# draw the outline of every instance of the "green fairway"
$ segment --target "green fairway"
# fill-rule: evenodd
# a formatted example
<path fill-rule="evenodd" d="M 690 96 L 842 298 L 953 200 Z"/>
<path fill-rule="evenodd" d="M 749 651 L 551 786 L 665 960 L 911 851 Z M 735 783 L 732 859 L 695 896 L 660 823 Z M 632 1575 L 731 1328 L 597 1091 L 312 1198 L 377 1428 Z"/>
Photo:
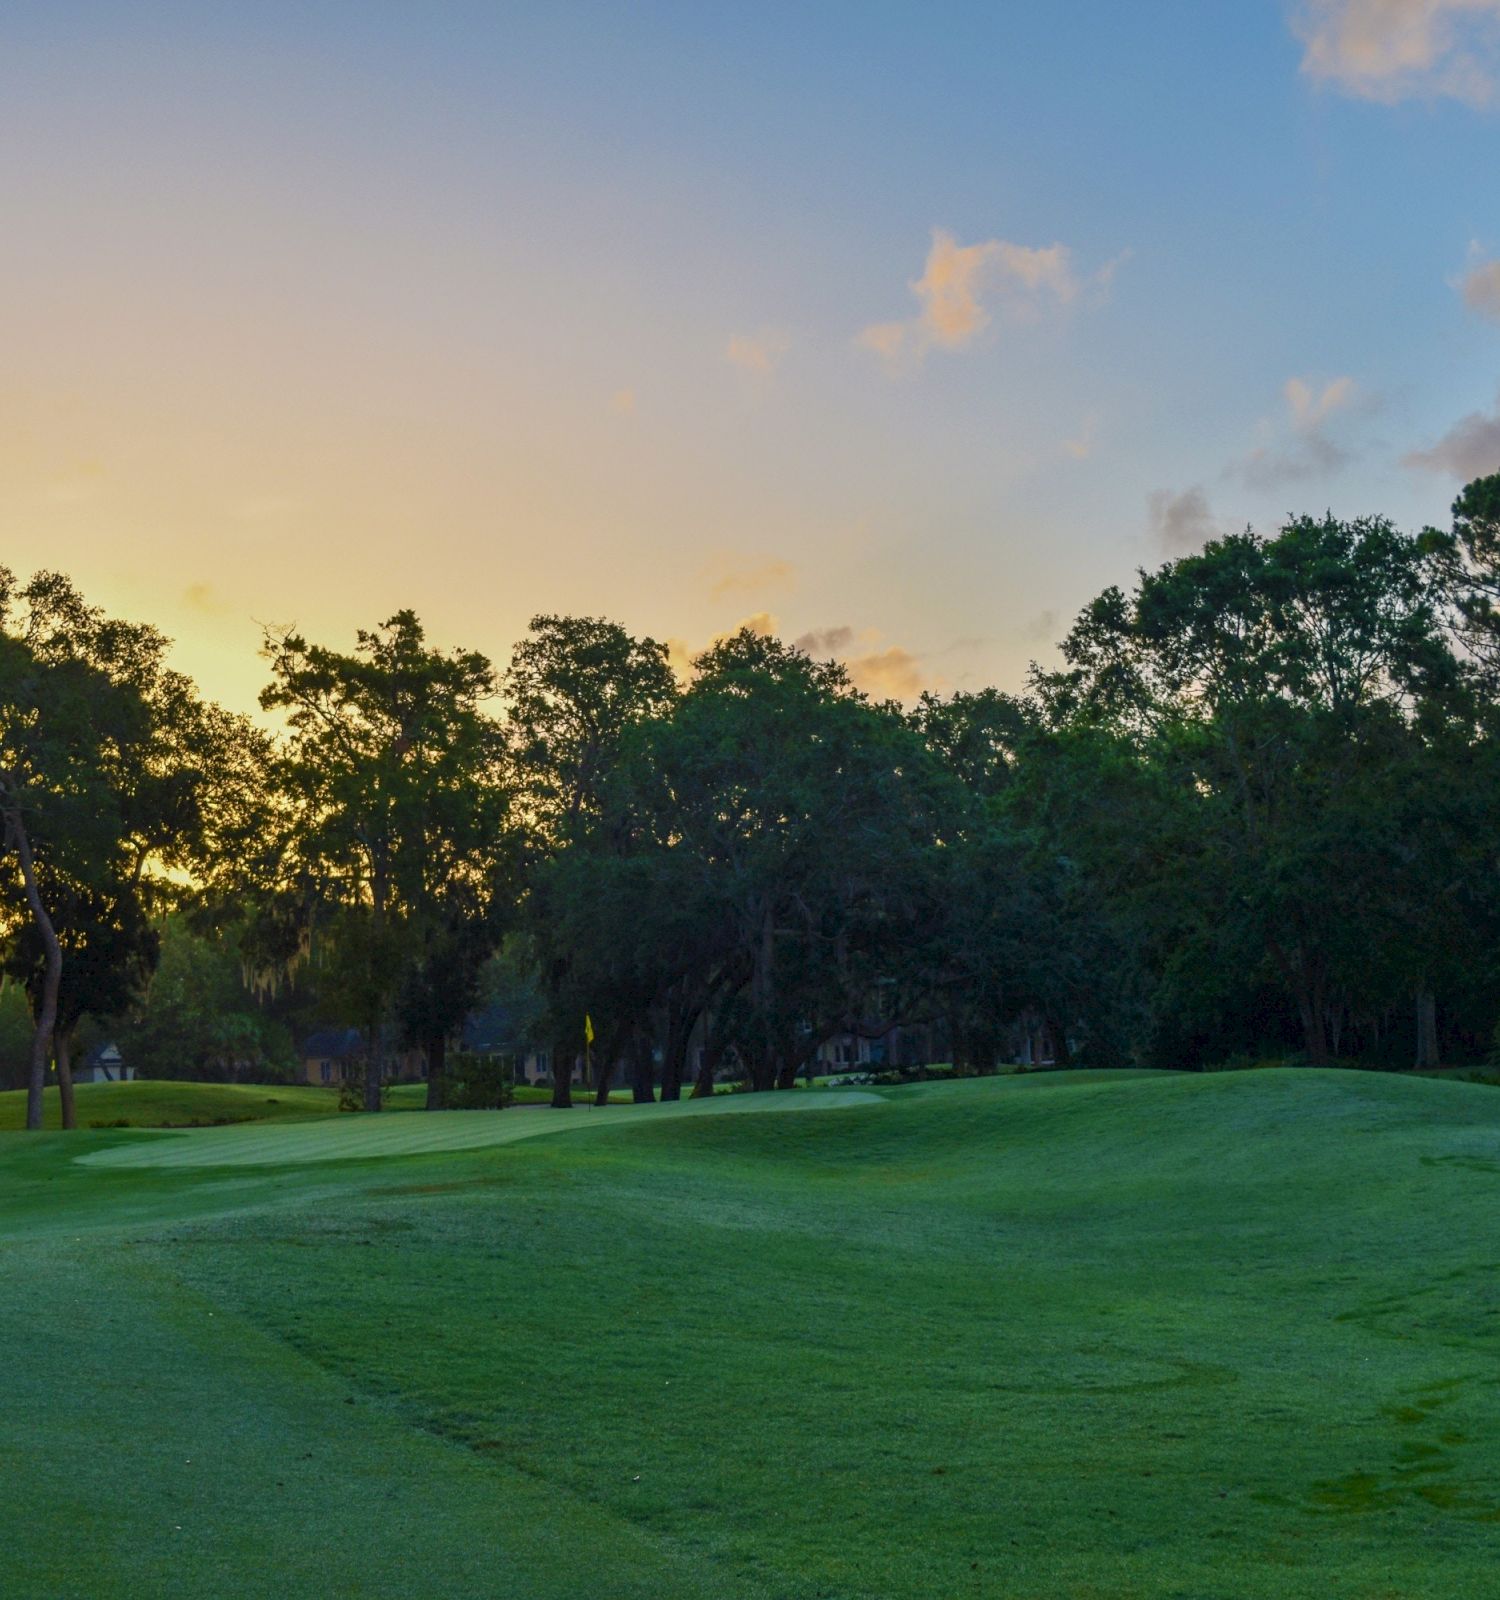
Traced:
<path fill-rule="evenodd" d="M 1374 1074 L 1280 1070 L 1203 1076 L 1058 1073 L 848 1093 L 808 1091 L 665 1107 L 356 1118 L 170 1133 L 118 1130 L 0 1138 L 0 1320 L 9 1377 L 0 1448 L 12 1494 L 0 1590 L 9 1596 L 744 1597 L 748 1600 L 1282 1600 L 1489 1600 L 1500 1542 L 1500 1097 L 1484 1086 Z"/>

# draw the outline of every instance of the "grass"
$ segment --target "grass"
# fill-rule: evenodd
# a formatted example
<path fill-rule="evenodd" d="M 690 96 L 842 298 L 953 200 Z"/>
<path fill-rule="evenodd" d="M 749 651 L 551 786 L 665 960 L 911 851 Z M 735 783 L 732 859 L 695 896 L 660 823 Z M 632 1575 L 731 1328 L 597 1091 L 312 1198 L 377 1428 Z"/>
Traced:
<path fill-rule="evenodd" d="M 337 1112 L 337 1091 L 316 1086 L 216 1084 L 166 1081 L 136 1081 L 124 1083 L 86 1083 L 75 1088 L 77 1119 L 80 1128 L 122 1124 L 135 1127 L 192 1126 L 217 1123 L 327 1115 Z M 0 1091 L 0 1130 L 18 1130 L 25 1126 L 25 1090 Z M 44 1091 L 44 1128 L 60 1128 L 60 1101 L 56 1087 Z"/>
<path fill-rule="evenodd" d="M 4 1555 L 6 1596 L 718 1596 L 765 1600 L 1284 1600 L 1489 1600 L 1500 1505 L 1500 1098 L 1472 1084 L 1373 1074 L 1274 1070 L 1203 1076 L 1062 1073 L 921 1085 L 847 1098 L 810 1092 L 621 1111 L 360 1119 L 154 1134 L 118 1131 L 0 1138 L 0 1317 L 9 1381 L 0 1448 L 19 1505 Z M 422 1152 L 448 1126 L 532 1127 L 545 1136 Z"/>
<path fill-rule="evenodd" d="M 150 1128 L 179 1128 L 243 1122 L 330 1116 L 338 1114 L 338 1089 L 312 1085 L 253 1085 L 142 1080 L 125 1083 L 79 1084 L 75 1090 L 79 1128 L 115 1126 Z M 424 1081 L 392 1085 L 387 1092 L 387 1109 L 397 1111 L 424 1110 L 428 1090 Z M 25 1090 L 0 1091 L 0 1132 L 25 1128 Z M 547 1105 L 552 1090 L 524 1084 L 515 1090 L 516 1106 Z M 44 1093 L 44 1129 L 61 1128 L 59 1090 L 51 1087 Z M 628 1091 L 613 1090 L 610 1104 L 630 1104 L 631 1096 Z M 592 1097 L 578 1092 L 580 1105 Z"/>

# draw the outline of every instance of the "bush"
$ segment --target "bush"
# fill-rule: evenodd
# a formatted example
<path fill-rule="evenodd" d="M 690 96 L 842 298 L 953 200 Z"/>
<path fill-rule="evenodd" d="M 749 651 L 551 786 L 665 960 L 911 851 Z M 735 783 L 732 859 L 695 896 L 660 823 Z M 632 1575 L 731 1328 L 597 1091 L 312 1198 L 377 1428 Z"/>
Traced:
<path fill-rule="evenodd" d="M 360 1062 L 340 1080 L 338 1106 L 339 1112 L 356 1113 L 364 1112 L 364 1068 Z M 390 1081 L 381 1083 L 381 1105 L 383 1109 L 388 1103 Z"/>
<path fill-rule="evenodd" d="M 512 1066 L 505 1058 L 461 1052 L 448 1058 L 446 1106 L 452 1109 L 503 1109 L 513 1104 L 515 1095 Z"/>

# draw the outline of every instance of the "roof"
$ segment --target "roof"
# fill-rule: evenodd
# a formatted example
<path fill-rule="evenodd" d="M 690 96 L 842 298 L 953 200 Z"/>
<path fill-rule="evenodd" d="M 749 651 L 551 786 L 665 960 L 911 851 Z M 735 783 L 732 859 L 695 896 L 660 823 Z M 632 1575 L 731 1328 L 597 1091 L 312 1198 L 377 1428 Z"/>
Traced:
<path fill-rule="evenodd" d="M 502 1002 L 495 1002 L 470 1014 L 463 1024 L 461 1042 L 463 1051 L 481 1054 L 515 1050 L 527 1042 L 515 1007 Z"/>
<path fill-rule="evenodd" d="M 300 1047 L 301 1058 L 343 1059 L 361 1054 L 364 1042 L 362 1030 L 354 1028 L 332 1028 L 316 1031 L 305 1038 Z"/>

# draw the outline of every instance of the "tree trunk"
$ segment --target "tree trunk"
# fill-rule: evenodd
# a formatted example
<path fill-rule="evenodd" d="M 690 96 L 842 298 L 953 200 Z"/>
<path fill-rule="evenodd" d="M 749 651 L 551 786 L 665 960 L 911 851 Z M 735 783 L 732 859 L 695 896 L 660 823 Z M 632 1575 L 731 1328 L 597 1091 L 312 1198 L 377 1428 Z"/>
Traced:
<path fill-rule="evenodd" d="M 43 1096 L 47 1063 L 52 1051 L 62 973 L 62 952 L 55 928 L 40 895 L 29 838 L 17 803 L 13 803 L 6 813 L 6 831 L 18 855 L 26 897 L 44 946 L 45 960 L 41 1005 L 37 1013 L 30 1054 L 27 1088 L 26 1127 L 29 1131 L 41 1130 L 43 1121 Z"/>
<path fill-rule="evenodd" d="M 674 1005 L 670 1011 L 663 1063 L 660 1097 L 663 1102 L 680 1100 L 689 1040 L 695 1018 L 690 1020 Z"/>
<path fill-rule="evenodd" d="M 634 1046 L 632 1054 L 632 1103 L 654 1103 L 654 1064 L 649 1030 L 641 1029 L 634 1034 Z"/>
<path fill-rule="evenodd" d="M 54 1038 L 54 1050 L 60 1095 L 61 1125 L 64 1130 L 74 1130 L 77 1126 L 74 1087 L 71 1072 L 71 1034 L 64 1030 L 56 1030 Z"/>
<path fill-rule="evenodd" d="M 963 1024 L 958 1017 L 951 1014 L 947 1017 L 948 1052 L 952 1066 L 956 1072 L 966 1065 L 968 1048 Z"/>
<path fill-rule="evenodd" d="M 1274 962 L 1295 996 L 1304 1036 L 1305 1048 L 1309 1064 L 1315 1067 L 1327 1067 L 1329 1060 L 1325 1023 L 1323 978 L 1300 945 L 1295 951 L 1295 960 L 1276 939 L 1268 939 L 1267 945 Z"/>
<path fill-rule="evenodd" d="M 1424 985 L 1418 992 L 1416 998 L 1416 1015 L 1417 1033 L 1415 1066 L 1419 1069 L 1432 1068 L 1439 1066 L 1439 1049 L 1435 994 Z"/>
<path fill-rule="evenodd" d="M 573 1103 L 571 1090 L 572 1070 L 572 1056 L 566 1045 L 553 1045 L 551 1057 L 552 1095 L 550 1104 L 553 1109 L 572 1109 Z"/>
<path fill-rule="evenodd" d="M 717 1071 L 723 1055 L 722 1047 L 716 1040 L 706 1036 L 703 1048 L 703 1057 L 698 1068 L 691 1093 L 691 1098 L 711 1097 L 714 1092 Z"/>
<path fill-rule="evenodd" d="M 773 1043 L 766 1041 L 756 1053 L 751 1066 L 751 1092 L 765 1092 L 774 1089 L 777 1078 L 777 1058 Z"/>
<path fill-rule="evenodd" d="M 1329 1059 L 1324 1022 L 1315 986 L 1302 976 L 1297 987 L 1297 1001 L 1309 1064 L 1315 1067 L 1327 1067 Z"/>
<path fill-rule="evenodd" d="M 381 1109 L 381 1095 L 384 1076 L 384 1029 L 378 1025 L 371 1028 L 365 1059 L 364 1082 L 364 1111 L 378 1113 Z"/>
<path fill-rule="evenodd" d="M 438 1110 L 443 1108 L 446 1100 L 446 1050 L 447 1038 L 445 1033 L 438 1033 L 429 1037 L 426 1044 L 427 1078 L 426 1110 Z"/>
<path fill-rule="evenodd" d="M 615 1060 L 618 1050 L 617 1037 L 612 1033 L 607 1033 L 601 1036 L 602 1049 L 597 1053 L 594 1072 L 594 1102 L 596 1106 L 604 1106 L 608 1104 Z"/>

